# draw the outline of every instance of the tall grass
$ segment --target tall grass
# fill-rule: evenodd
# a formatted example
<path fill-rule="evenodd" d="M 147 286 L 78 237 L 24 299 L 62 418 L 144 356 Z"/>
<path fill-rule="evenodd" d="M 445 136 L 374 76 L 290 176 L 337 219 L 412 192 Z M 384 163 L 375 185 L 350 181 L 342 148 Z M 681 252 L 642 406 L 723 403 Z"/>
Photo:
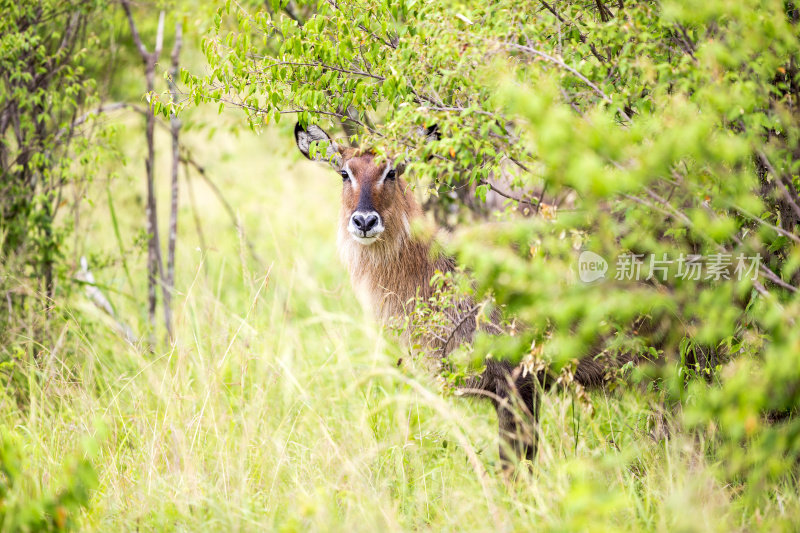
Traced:
<path fill-rule="evenodd" d="M 182 199 L 174 343 L 159 343 L 154 351 L 129 344 L 116 333 L 109 320 L 80 294 L 58 303 L 50 315 L 53 343 L 39 344 L 22 329 L 14 333 L 20 351 L 16 372 L 25 379 L 7 383 L 0 396 L 0 421 L 22 441 L 24 468 L 31 482 L 15 489 L 20 499 L 45 490 L 58 477 L 67 456 L 86 455 L 98 472 L 99 484 L 78 521 L 81 530 L 286 531 L 516 530 L 599 531 L 679 531 L 792 529 L 798 518 L 796 486 L 775 486 L 758 506 L 737 501 L 737 487 L 723 484 L 707 444 L 680 433 L 677 411 L 664 411 L 656 394 L 641 387 L 592 394 L 593 413 L 567 392 L 548 394 L 543 403 L 542 443 L 536 462 L 509 481 L 498 473 L 495 412 L 487 403 L 441 396 L 434 376 L 396 365 L 404 351 L 359 308 L 334 249 L 339 186 L 336 176 L 294 158 L 289 145 L 273 134 L 235 136 L 222 132 L 212 140 L 192 139 L 208 169 L 239 212 L 246 235 L 238 234 L 210 191 L 199 180 L 193 184 L 208 250 L 199 249 L 185 187 Z M 112 200 L 128 267 L 136 283 L 133 295 L 123 263 L 95 264 L 95 274 L 122 316 L 138 332 L 144 332 L 144 247 L 134 246 L 143 218 L 140 154 L 130 153 L 130 164 L 112 184 Z M 120 257 L 102 182 L 94 203 L 84 209 L 73 253 L 99 257 Z M 251 258 L 242 238 L 252 239 L 263 262 Z"/>

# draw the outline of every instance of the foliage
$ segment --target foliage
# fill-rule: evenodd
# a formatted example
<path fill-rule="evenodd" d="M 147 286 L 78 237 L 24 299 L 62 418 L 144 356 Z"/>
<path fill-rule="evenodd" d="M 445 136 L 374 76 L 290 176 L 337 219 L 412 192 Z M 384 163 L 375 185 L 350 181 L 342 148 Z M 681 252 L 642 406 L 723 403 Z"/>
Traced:
<path fill-rule="evenodd" d="M 89 503 L 90 491 L 97 485 L 97 477 L 94 468 L 88 459 L 68 458 L 67 463 L 55 479 L 50 481 L 50 487 L 42 490 L 26 471 L 26 460 L 23 455 L 23 445 L 18 437 L 3 427 L 0 431 L 0 530 L 25 532 L 34 531 L 67 531 L 74 530 L 76 525 L 76 515 Z"/>
<path fill-rule="evenodd" d="M 177 285 L 188 289 L 177 298 L 175 344 L 152 350 L 127 343 L 91 304 L 76 293 L 51 320 L 64 341 L 29 339 L 32 355 L 16 361 L 32 400 L 28 409 L 8 400 L 9 388 L 0 386 L 0 418 L 21 443 L 27 476 L 45 486 L 58 475 L 66 452 L 95 430 L 87 421 L 100 419 L 108 429 L 97 454 L 88 456 L 99 476 L 88 507 L 75 517 L 80 531 L 178 530 L 283 531 L 523 531 L 533 529 L 545 531 L 791 531 L 800 517 L 800 494 L 795 483 L 770 484 L 762 501 L 744 505 L 737 487 L 713 477 L 717 457 L 704 455 L 706 440 L 683 434 L 670 411 L 659 410 L 658 394 L 639 388 L 622 387 L 612 394 L 591 393 L 595 415 L 590 417 L 570 392 L 545 395 L 542 404 L 541 448 L 533 469 L 508 484 L 497 471 L 497 424 L 489 403 L 439 396 L 438 385 L 426 371 L 395 366 L 404 352 L 376 327 L 351 293 L 345 269 L 335 259 L 335 226 L 340 185 L 328 170 L 284 156 L 295 151 L 292 140 L 272 131 L 260 136 L 224 132 L 202 145 L 202 154 L 266 262 L 252 262 L 213 192 L 197 181 L 194 186 L 208 248 L 203 254 L 190 221 L 178 246 Z M 140 231 L 142 182 L 113 189 L 121 235 L 125 243 Z M 100 251 L 117 249 L 104 194 L 98 194 L 97 203 L 82 214 L 91 224 L 83 235 Z M 125 286 L 121 265 L 95 270 L 100 286 Z M 133 316 L 143 305 L 108 292 L 122 315 Z M 135 130 L 122 140 L 128 158 L 143 152 Z M 132 273 L 144 285 L 144 260 Z M 168 142 L 168 135 L 157 131 L 156 142 Z"/>
<path fill-rule="evenodd" d="M 0 153 L 3 157 L 0 309 L 21 310 L 14 325 L 3 324 L 0 359 L 0 514 L 4 530 L 383 530 L 792 531 L 800 519 L 797 412 L 800 354 L 798 319 L 798 25 L 795 4 L 770 0 L 633 2 L 574 0 L 553 2 L 283 1 L 239 0 L 212 17 L 205 1 L 134 3 L 134 17 L 149 51 L 159 39 L 158 7 L 165 9 L 166 50 L 176 21 L 186 29 L 179 109 L 205 103 L 242 108 L 261 137 L 226 131 L 231 121 L 200 109 L 181 114 L 185 125 L 209 123 L 219 131 L 213 139 L 187 130 L 179 156 L 196 164 L 180 198 L 172 343 L 140 347 L 121 326 L 144 332 L 143 181 L 144 138 L 124 115 L 118 121 L 120 158 L 95 160 L 98 138 L 89 136 L 96 102 L 144 112 L 147 102 L 166 118 L 175 110 L 172 95 L 145 94 L 140 59 L 120 4 L 87 0 L 0 2 Z M 499 305 L 515 335 L 481 336 L 446 359 L 444 377 L 457 380 L 489 356 L 518 360 L 530 371 L 549 365 L 556 381 L 568 384 L 575 360 L 602 342 L 609 348 L 657 356 L 656 366 L 622 369 L 634 382 L 596 392 L 564 387 L 542 398 L 539 455 L 512 483 L 498 475 L 496 423 L 491 405 L 437 394 L 452 387 L 413 365 L 397 368 L 407 353 L 386 338 L 358 306 L 333 256 L 338 184 L 328 171 L 282 157 L 290 143 L 271 126 L 287 129 L 300 122 L 337 122 L 352 140 L 411 162 L 406 175 L 427 205 L 444 206 L 448 223 L 473 217 L 447 202 L 477 205 L 501 224 L 461 225 L 446 245 L 471 275 L 473 286 L 456 276 L 436 276 L 434 296 L 393 326 L 418 348 L 431 336 L 445 343 L 464 312 L 445 303 L 478 294 L 484 324 Z M 97 281 L 88 293 L 53 290 L 46 311 L 18 301 L 59 282 L 60 257 L 81 256 L 85 250 Z M 609 264 L 604 281 L 582 282 L 582 253 L 594 252 Z M 613 278 L 630 254 L 642 255 L 641 280 Z M 758 278 L 737 275 L 737 255 L 762 257 Z M 168 149 L 154 154 L 155 177 L 169 175 Z M 415 132 L 436 122 L 442 137 L 425 143 Z M 649 280 L 650 257 L 675 261 Z M 701 279 L 678 276 L 700 255 Z M 157 120 L 153 145 L 168 146 L 171 138 Z M 113 300 L 112 315 L 97 308 L 97 290 Z M 109 435 L 98 444 L 91 420 L 103 420 Z M 714 254 L 732 259 L 713 274 Z M 167 180 L 153 180 L 159 196 L 169 193 Z M 202 46 L 193 38 L 212 26 Z M 155 74 L 168 70 L 163 56 Z"/>
<path fill-rule="evenodd" d="M 406 315 L 393 318 L 388 325 L 389 329 L 407 345 L 407 351 L 413 360 L 453 384 L 463 382 L 470 361 L 471 345 L 460 346 L 456 345 L 456 333 L 461 328 L 469 327 L 472 321 L 478 328 L 495 334 L 513 331 L 513 324 L 504 329 L 491 321 L 494 309 L 487 300 L 475 302 L 475 294 L 468 279 L 463 271 L 445 273 L 437 272 L 431 278 L 432 295 L 426 299 L 418 297 L 407 303 L 409 311 Z M 478 361 L 477 367 L 481 367 L 482 361 Z M 477 368 L 471 368 L 473 374 Z M 398 366 L 403 362 L 399 359 Z"/>
<path fill-rule="evenodd" d="M 644 316 L 652 326 L 640 332 L 641 342 L 663 356 L 661 375 L 673 399 L 686 399 L 688 426 L 712 431 L 732 475 L 746 474 L 753 482 L 782 474 L 800 458 L 797 422 L 790 416 L 798 402 L 800 249 L 799 144 L 798 12 L 793 3 L 773 0 L 724 1 L 606 2 L 423 2 L 301 2 L 288 16 L 277 12 L 284 3 L 251 13 L 232 3 L 221 9 L 204 49 L 212 70 L 206 78 L 183 73 L 192 93 L 185 104 L 212 101 L 242 107 L 255 130 L 291 114 L 303 124 L 334 119 L 362 127 L 358 141 L 380 152 L 409 159 L 412 180 L 435 193 L 442 184 L 470 182 L 479 197 L 505 192 L 498 182 L 516 190 L 514 206 L 555 216 L 514 219 L 501 226 L 465 232 L 454 247 L 472 271 L 481 293 L 490 292 L 509 314 L 529 326 L 514 342 L 476 341 L 476 352 L 519 360 L 535 345 L 557 366 L 586 353 L 598 338 L 609 338 Z M 639 279 L 619 278 L 588 284 L 577 281 L 577 255 L 580 250 L 595 252 L 620 271 L 625 257 L 644 272 Z M 436 122 L 443 136 L 427 144 L 410 132 Z M 686 371 L 698 371 L 706 377 L 728 360 L 734 361 L 708 382 L 696 379 L 685 393 Z M 702 257 L 699 280 L 680 275 L 691 255 Z M 755 257 L 757 276 L 741 274 L 742 260 Z M 690 346 L 702 359 L 680 364 Z M 654 258 L 667 260 L 660 271 L 647 271 Z M 308 16 L 298 25 L 297 11 Z"/>
<path fill-rule="evenodd" d="M 17 274 L 34 282 L 35 288 L 52 297 L 54 289 L 54 272 L 67 226 L 56 223 L 58 213 L 65 203 L 64 190 L 66 185 L 79 185 L 86 181 L 87 166 L 96 156 L 96 147 L 89 144 L 83 131 L 86 127 L 87 118 L 80 112 L 91 100 L 96 82 L 86 77 L 85 66 L 93 36 L 87 25 L 105 4 L 99 0 L 86 0 L 18 2 L 4 0 L 0 5 L 3 16 L 0 22 L 0 160 L 0 249 L 4 262 L 14 262 Z"/>

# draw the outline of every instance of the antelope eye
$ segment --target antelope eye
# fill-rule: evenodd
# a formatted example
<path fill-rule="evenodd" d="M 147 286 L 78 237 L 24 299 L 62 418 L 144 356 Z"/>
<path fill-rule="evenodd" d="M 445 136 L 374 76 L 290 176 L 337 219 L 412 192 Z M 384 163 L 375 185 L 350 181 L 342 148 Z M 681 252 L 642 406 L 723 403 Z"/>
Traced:
<path fill-rule="evenodd" d="M 347 181 L 349 179 L 349 175 L 347 171 L 345 170 L 340 170 L 340 172 L 339 172 L 343 179 L 343 181 Z"/>
<path fill-rule="evenodd" d="M 386 180 L 394 180 L 396 177 L 396 170 L 394 169 L 390 169 L 386 176 Z"/>

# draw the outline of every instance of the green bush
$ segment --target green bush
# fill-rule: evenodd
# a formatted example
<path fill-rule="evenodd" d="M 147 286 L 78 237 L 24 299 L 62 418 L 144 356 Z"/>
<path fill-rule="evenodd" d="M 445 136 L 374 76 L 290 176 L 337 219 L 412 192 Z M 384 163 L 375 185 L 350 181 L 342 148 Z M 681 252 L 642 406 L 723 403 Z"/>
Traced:
<path fill-rule="evenodd" d="M 475 351 L 518 361 L 532 352 L 557 366 L 584 355 L 598 338 L 614 336 L 645 315 L 655 327 L 632 333 L 640 348 L 659 355 L 664 362 L 656 373 L 670 398 L 683 400 L 686 426 L 711 433 L 729 475 L 745 475 L 754 481 L 786 474 L 800 457 L 798 422 L 792 417 L 800 392 L 800 298 L 800 195 L 800 122 L 797 107 L 800 94 L 798 10 L 793 3 L 773 0 L 625 2 L 425 2 L 368 0 L 363 2 L 272 3 L 269 9 L 248 11 L 231 2 L 221 9 L 203 48 L 212 69 L 206 77 L 183 74 L 192 94 L 185 104 L 213 102 L 241 107 L 255 130 L 289 115 L 303 124 L 335 120 L 360 127 L 359 142 L 380 152 L 406 156 L 411 178 L 425 195 L 468 180 L 480 198 L 495 190 L 515 197 L 507 206 L 549 216 L 510 218 L 506 224 L 460 233 L 452 249 L 471 270 L 480 293 L 491 294 L 507 313 L 530 326 L 512 343 L 479 337 Z M 610 264 L 606 280 L 583 284 L 578 278 L 578 253 L 591 250 Z M 427 144 L 409 132 L 436 123 L 443 137 Z M 641 257 L 640 279 L 628 279 L 624 265 Z M 700 279 L 685 276 L 692 256 L 699 256 Z M 508 191 L 496 183 L 502 175 Z"/>
<path fill-rule="evenodd" d="M 0 530 L 25 532 L 40 531 L 67 531 L 74 530 L 76 525 L 76 517 L 89 502 L 92 490 L 97 486 L 97 476 L 93 467 L 88 459 L 75 457 L 68 458 L 60 471 L 44 483 L 44 487 L 27 472 L 26 465 L 25 448 L 22 437 L 4 427 L 0 427 Z"/>
<path fill-rule="evenodd" d="M 62 245 L 70 226 L 69 221 L 57 220 L 65 205 L 66 187 L 84 184 L 88 181 L 90 163 L 96 159 L 98 146 L 89 143 L 85 130 L 91 117 L 85 114 L 95 95 L 96 82 L 87 75 L 86 69 L 94 28 L 91 24 L 106 4 L 101 0 L 41 0 L 21 2 L 2 0 L 0 4 L 0 131 L 0 260 L 17 279 L 0 281 L 0 287 L 18 303 L 35 291 L 52 298 L 61 271 Z"/>

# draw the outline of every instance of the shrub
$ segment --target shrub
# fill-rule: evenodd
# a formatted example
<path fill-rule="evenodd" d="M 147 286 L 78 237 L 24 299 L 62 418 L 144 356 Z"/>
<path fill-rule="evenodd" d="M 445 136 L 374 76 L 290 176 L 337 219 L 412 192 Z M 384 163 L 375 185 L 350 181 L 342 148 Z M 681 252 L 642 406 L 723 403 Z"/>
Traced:
<path fill-rule="evenodd" d="M 792 416 L 800 394 L 800 298 L 800 195 L 800 125 L 797 107 L 800 94 L 798 11 L 794 3 L 771 0 L 675 0 L 633 3 L 571 0 L 560 2 L 366 2 L 277 3 L 267 10 L 249 12 L 237 5 L 221 8 L 203 48 L 212 70 L 205 78 L 184 73 L 194 103 L 213 102 L 241 107 L 254 130 L 292 115 L 302 124 L 333 120 L 360 127 L 357 142 L 410 160 L 410 176 L 424 194 L 437 194 L 453 184 L 470 183 L 480 199 L 496 193 L 508 198 L 508 208 L 546 216 L 511 218 L 507 224 L 460 233 L 453 250 L 472 271 L 479 293 L 488 293 L 528 327 L 512 341 L 478 338 L 476 352 L 519 361 L 533 350 L 557 367 L 586 353 L 598 338 L 612 336 L 646 316 L 652 327 L 632 332 L 639 345 L 666 361 L 655 375 L 672 398 L 684 401 L 687 427 L 712 433 L 731 476 L 745 475 L 754 481 L 785 474 L 800 458 L 799 424 Z M 436 123 L 442 137 L 427 144 L 410 131 Z M 581 282 L 581 264 L 599 270 L 605 261 L 605 281 Z"/>

